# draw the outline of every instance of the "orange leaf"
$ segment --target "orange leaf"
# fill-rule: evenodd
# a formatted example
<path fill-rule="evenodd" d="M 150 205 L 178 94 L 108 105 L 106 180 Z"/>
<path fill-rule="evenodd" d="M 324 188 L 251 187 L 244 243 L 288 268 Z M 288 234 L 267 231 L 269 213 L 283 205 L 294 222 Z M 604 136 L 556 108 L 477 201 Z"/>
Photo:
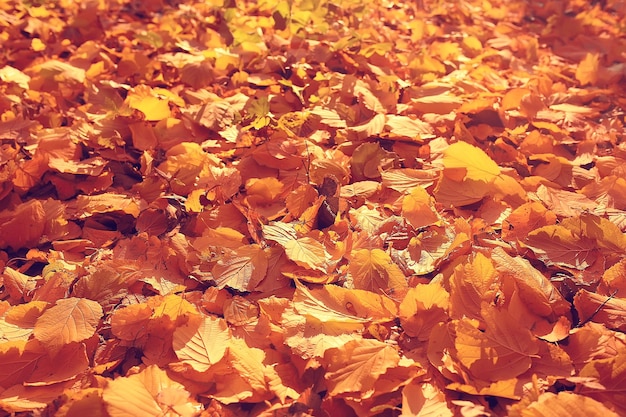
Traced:
<path fill-rule="evenodd" d="M 152 364 L 139 373 L 126 377 L 120 377 L 109 382 L 103 392 L 103 398 L 108 412 L 111 417 L 142 416 L 149 416 L 160 417 L 166 415 L 192 416 L 197 414 L 201 409 L 201 405 L 193 400 L 190 394 L 183 385 L 170 379 L 166 372 Z"/>
<path fill-rule="evenodd" d="M 327 254 L 324 245 L 318 241 L 310 237 L 302 237 L 304 238 L 289 240 L 284 245 L 286 256 L 300 266 L 314 270 L 326 272 Z"/>
<path fill-rule="evenodd" d="M 513 109 L 520 108 L 522 98 L 527 95 L 531 93 L 531 90 L 524 88 L 515 88 L 508 91 L 502 98 L 501 106 L 504 111 Z"/>
<path fill-rule="evenodd" d="M 2 274 L 2 279 L 5 287 L 8 293 L 13 299 L 18 300 L 22 298 L 24 294 L 35 289 L 36 279 L 20 272 L 8 266 L 6 266 Z"/>
<path fill-rule="evenodd" d="M 64 389 L 70 388 L 71 382 L 64 384 L 63 383 L 47 386 L 35 387 L 19 385 L 13 385 L 0 393 L 0 408 L 5 412 L 13 413 L 22 412 L 28 412 L 37 411 L 45 409 L 48 405 L 62 394 Z"/>
<path fill-rule="evenodd" d="M 483 383 L 476 381 L 471 381 L 475 385 L 458 383 L 453 383 L 446 385 L 446 389 L 460 392 L 472 395 L 491 396 L 505 398 L 515 400 L 519 400 L 523 392 L 520 385 L 520 381 L 516 378 L 509 378 L 511 379 L 500 380 L 483 385 Z"/>
<path fill-rule="evenodd" d="M 594 387 L 582 387 L 578 392 L 589 396 L 601 402 L 619 412 L 619 415 L 623 415 L 626 410 L 626 349 L 623 344 L 619 344 L 616 350 L 607 353 L 608 358 L 588 361 L 580 371 L 579 376 L 586 378 L 593 378 L 598 384 Z"/>
<path fill-rule="evenodd" d="M 251 388 L 258 393 L 265 394 L 269 389 L 266 380 L 266 371 L 264 363 L 266 354 L 263 350 L 251 347 L 246 344 L 244 340 L 240 339 L 232 339 L 229 350 L 229 359 L 230 363 L 240 376 L 243 376 Z"/>
<path fill-rule="evenodd" d="M 354 181 L 359 181 L 380 178 L 382 168 L 391 165 L 396 155 L 383 149 L 382 149 L 378 143 L 372 142 L 364 143 L 355 149 L 351 161 L 351 169 Z"/>
<path fill-rule="evenodd" d="M 563 226 L 568 228 L 581 236 L 596 240 L 596 246 L 606 254 L 615 255 L 621 257 L 626 255 L 626 236 L 616 224 L 605 218 L 589 213 L 582 213 L 579 217 L 575 217 L 564 219 L 561 223 Z"/>
<path fill-rule="evenodd" d="M 48 305 L 48 303 L 44 301 L 32 301 L 27 303 L 22 304 L 11 307 L 6 313 L 4 317 L 7 322 L 17 325 L 23 328 L 34 328 L 36 322 Z"/>
<path fill-rule="evenodd" d="M 147 336 L 147 327 L 149 320 L 152 315 L 152 309 L 144 303 L 139 304 L 133 304 L 115 311 L 111 318 L 111 328 L 114 335 L 122 340 L 133 341 L 138 341 Z"/>
<path fill-rule="evenodd" d="M 447 404 L 444 392 L 435 385 L 427 382 L 417 382 L 413 380 L 402 389 L 402 409 L 403 415 L 407 415 L 425 417 L 452 417 L 454 414 Z"/>
<path fill-rule="evenodd" d="M 11 248 L 15 250 L 20 248 L 36 246 L 41 238 L 45 227 L 46 214 L 40 201 L 36 200 L 30 200 L 19 205 L 14 210 L 3 210 L 0 214 L 0 248 Z"/>
<path fill-rule="evenodd" d="M 72 342 L 79 342 L 93 336 L 103 314 L 102 308 L 97 302 L 82 298 L 59 299 L 55 305 L 44 312 L 37 320 L 34 329 L 34 336 L 38 340 L 53 354 L 57 353 L 63 346 Z"/>
<path fill-rule="evenodd" d="M 377 248 L 373 249 L 360 249 L 352 251 L 352 256 L 349 267 L 349 272 L 353 279 L 355 288 L 370 291 L 376 293 L 380 293 L 392 289 L 395 291 L 405 289 L 407 286 L 406 277 L 397 265 L 393 262 L 388 254 L 380 249 Z"/>
<path fill-rule="evenodd" d="M 310 290 L 303 284 L 296 280 L 296 291 L 293 298 L 294 306 L 298 313 L 308 318 L 324 323 L 333 323 L 333 327 L 347 329 L 350 331 L 354 329 L 362 329 L 364 324 L 370 321 L 365 317 L 358 316 L 356 311 L 352 311 L 346 304 L 338 304 L 334 298 L 342 292 L 329 289 L 328 285 L 319 290 Z"/>
<path fill-rule="evenodd" d="M 229 251 L 225 252 L 212 269 L 212 273 L 217 286 L 221 289 L 227 286 L 240 291 L 253 291 L 260 282 L 266 275 L 268 264 L 266 252 L 257 245 L 241 246 L 237 251 Z"/>
<path fill-rule="evenodd" d="M 527 371 L 532 366 L 532 359 L 539 351 L 537 340 L 528 329 L 519 326 L 519 322 L 505 310 L 499 310 L 484 303 L 480 311 L 486 327 L 482 332 L 477 326 L 477 321 L 465 318 L 451 323 L 455 335 L 454 344 L 458 361 L 469 370 L 476 380 L 468 383 L 478 387 L 481 381 L 505 381 L 516 377 Z"/>
<path fill-rule="evenodd" d="M 476 203 L 481 200 L 493 190 L 492 184 L 487 182 L 468 179 L 461 181 L 454 181 L 445 176 L 441 178 L 434 191 L 435 198 L 437 202 L 446 205 L 459 207 Z"/>
<path fill-rule="evenodd" d="M 73 295 L 84 298 L 88 298 L 98 302 L 106 310 L 116 304 L 122 296 L 128 292 L 128 288 L 140 277 L 136 274 L 137 264 L 132 262 L 116 261 L 112 261 L 97 265 L 97 269 L 90 274 L 82 277 L 78 279 L 73 288 Z"/>
<path fill-rule="evenodd" d="M 23 341 L 5 342 L 0 345 L 0 363 L 2 363 L 2 367 L 0 367 L 0 387 L 9 387 L 17 384 L 21 384 L 35 371 L 38 361 L 47 356 L 46 351 L 42 348 L 41 344 L 35 341 Z"/>
<path fill-rule="evenodd" d="M 104 193 L 97 195 L 89 196 L 83 195 L 79 195 L 75 201 L 71 206 L 76 212 L 80 218 L 85 218 L 97 213 L 107 213 L 121 211 L 136 217 L 140 214 L 139 204 L 139 200 L 125 194 L 109 193 Z"/>
<path fill-rule="evenodd" d="M 595 262 L 597 257 L 597 247 L 595 242 L 591 239 L 578 236 L 572 231 L 561 225 L 551 225 L 542 227 L 529 233 L 525 245 L 531 249 L 536 254 L 539 259 L 547 265 L 558 265 L 582 270 L 587 268 Z"/>
<path fill-rule="evenodd" d="M 456 257 L 468 252 L 470 248 L 469 235 L 461 231 L 457 231 L 451 226 L 443 227 L 433 226 L 422 232 L 416 237 L 410 239 L 408 250 L 411 255 L 411 259 L 416 263 L 410 267 L 417 275 L 424 275 L 433 272 L 444 261 L 448 259 L 452 256 Z"/>
<path fill-rule="evenodd" d="M 502 239 L 509 241 L 514 240 L 524 241 L 528 234 L 531 231 L 547 225 L 555 225 L 557 217 L 553 212 L 549 211 L 539 202 L 528 202 L 516 208 L 507 218 L 504 222 L 504 226 L 502 230 Z"/>
<path fill-rule="evenodd" d="M 410 192 L 414 187 L 419 186 L 426 188 L 432 185 L 437 177 L 437 173 L 434 171 L 430 171 L 404 168 L 406 169 L 392 169 L 384 171 L 381 174 L 383 186 L 402 193 Z"/>
<path fill-rule="evenodd" d="M 131 132 L 134 147 L 140 150 L 145 150 L 154 149 L 158 142 L 158 138 L 156 137 L 155 132 L 152 126 L 149 122 L 141 121 L 136 123 L 132 123 L 128 126 Z"/>
<path fill-rule="evenodd" d="M 579 64 L 576 70 L 575 78 L 579 81 L 582 86 L 588 84 L 592 85 L 596 84 L 598 78 L 598 74 L 600 62 L 600 54 L 587 53 L 585 57 Z"/>
<path fill-rule="evenodd" d="M 499 290 L 500 284 L 496 271 L 491 260 L 481 253 L 477 253 L 471 263 L 456 266 L 450 279 L 450 303 L 451 317 L 456 318 L 468 317 L 469 318 L 480 318 L 481 306 L 483 302 L 489 303 L 494 301 Z"/>
<path fill-rule="evenodd" d="M 334 348 L 327 351 L 323 359 L 329 364 L 325 376 L 329 389 L 329 395 L 333 396 L 345 393 L 366 392 L 372 388 L 379 377 L 385 373 L 388 369 L 397 366 L 400 360 L 397 350 L 388 344 L 375 340 L 363 339 L 350 341 L 340 348 Z"/>
<path fill-rule="evenodd" d="M 604 404 L 589 397 L 571 392 L 560 392 L 556 394 L 549 392 L 545 392 L 540 395 L 537 401 L 527 405 L 520 415 L 522 417 L 555 417 L 559 416 L 578 417 L 618 417 L 619 415 L 610 409 Z"/>
<path fill-rule="evenodd" d="M 83 343 L 72 343 L 62 347 L 60 351 L 53 358 L 49 355 L 38 360 L 36 370 L 24 381 L 24 385 L 29 386 L 53 386 L 62 382 L 74 380 L 79 375 L 84 373 L 89 368 L 89 359 L 87 356 L 86 345 Z"/>
<path fill-rule="evenodd" d="M 107 415 L 102 397 L 103 388 L 85 388 L 84 390 L 68 393 L 68 399 L 55 413 L 55 417 L 78 417 L 88 414 L 92 417 L 104 417 Z"/>
<path fill-rule="evenodd" d="M 626 331 L 626 299 L 622 298 L 613 298 L 593 293 L 581 288 L 574 298 L 574 304 L 579 315 L 581 322 L 585 322 L 592 319 L 595 322 L 604 324 L 607 328 L 622 331 Z"/>
<path fill-rule="evenodd" d="M 407 116 L 387 115 L 385 124 L 389 129 L 392 135 L 397 136 L 410 138 L 413 140 L 418 142 L 424 139 L 429 139 L 435 137 L 433 134 L 433 129 L 431 125 L 422 121 L 413 119 Z"/>
<path fill-rule="evenodd" d="M 599 294 L 607 295 L 615 292 L 621 296 L 626 295 L 626 259 L 623 259 L 606 270 L 603 275 L 597 290 Z"/>
<path fill-rule="evenodd" d="M 419 284 L 414 288 L 410 288 L 399 307 L 399 317 L 403 328 L 406 334 L 412 337 L 416 337 L 421 341 L 428 340 L 431 330 L 435 324 L 446 321 L 448 317 L 447 311 L 449 307 L 449 294 L 439 283 L 431 283 L 429 284 Z"/>
<path fill-rule="evenodd" d="M 434 199 L 429 195 L 425 189 L 420 186 L 415 186 L 410 193 L 404 196 L 402 203 L 402 216 L 416 229 L 433 224 L 439 221 L 440 217 L 434 208 Z"/>
<path fill-rule="evenodd" d="M 554 315 L 558 316 L 565 315 L 569 315 L 570 309 L 570 305 L 562 296 L 549 279 L 531 265 L 529 261 L 518 256 L 512 257 L 505 252 L 502 248 L 496 248 L 493 252 L 492 258 L 495 263 L 497 271 L 501 274 L 502 280 L 511 279 L 514 281 L 519 292 L 519 296 L 532 312 L 544 317 Z"/>
<path fill-rule="evenodd" d="M 228 348 L 231 337 L 229 329 L 225 320 L 209 316 L 205 316 L 200 320 L 192 320 L 185 325 L 176 328 L 173 335 L 173 347 L 178 358 L 184 363 L 188 364 L 195 370 L 201 372 L 207 371 L 210 367 L 220 361 L 224 356 Z"/>
<path fill-rule="evenodd" d="M 307 208 L 314 204 L 314 203 L 318 197 L 318 194 L 314 187 L 309 184 L 303 184 L 293 191 L 286 197 L 285 202 L 286 207 L 291 215 L 297 218 L 303 214 Z"/>

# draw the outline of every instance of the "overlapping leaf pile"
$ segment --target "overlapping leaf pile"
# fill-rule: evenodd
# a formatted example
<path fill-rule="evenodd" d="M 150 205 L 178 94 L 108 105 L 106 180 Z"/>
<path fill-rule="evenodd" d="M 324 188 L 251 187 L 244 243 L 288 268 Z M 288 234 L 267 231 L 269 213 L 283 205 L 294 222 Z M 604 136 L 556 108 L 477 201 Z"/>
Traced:
<path fill-rule="evenodd" d="M 623 0 L 541 2 L 480 0 L 424 2 L 295 0 L 291 1 L 72 1 L 0 1 L 0 140 L 0 258 L 3 266 L 0 311 L 0 408 L 7 413 L 70 416 L 254 415 L 553 416 L 626 415 L 626 145 L 624 130 L 626 98 L 626 5 Z"/>

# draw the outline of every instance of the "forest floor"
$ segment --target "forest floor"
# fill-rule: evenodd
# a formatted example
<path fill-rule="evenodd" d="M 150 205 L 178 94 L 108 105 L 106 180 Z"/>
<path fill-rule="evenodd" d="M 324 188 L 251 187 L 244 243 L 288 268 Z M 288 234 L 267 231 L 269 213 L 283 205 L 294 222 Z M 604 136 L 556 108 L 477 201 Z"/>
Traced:
<path fill-rule="evenodd" d="M 0 415 L 79 416 L 611 416 L 626 415 L 626 1 L 622 0 L 490 0 L 390 1 L 263 0 L 33 1 L 1 0 L 0 5 L 0 395 Z"/>

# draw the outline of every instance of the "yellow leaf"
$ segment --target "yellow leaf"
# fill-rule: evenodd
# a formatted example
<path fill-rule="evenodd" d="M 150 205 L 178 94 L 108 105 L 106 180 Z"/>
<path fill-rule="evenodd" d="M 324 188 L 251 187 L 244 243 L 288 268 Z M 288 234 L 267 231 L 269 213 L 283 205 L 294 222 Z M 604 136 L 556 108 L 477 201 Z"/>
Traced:
<path fill-rule="evenodd" d="M 186 318 L 198 315 L 198 310 L 194 305 L 179 295 L 171 294 L 160 298 L 156 297 L 150 298 L 147 304 L 151 306 L 153 313 L 150 319 L 166 318 L 173 323 L 184 321 Z"/>
<path fill-rule="evenodd" d="M 575 78 L 583 85 L 589 84 L 593 85 L 597 82 L 598 78 L 598 73 L 600 61 L 600 54 L 596 53 L 595 54 L 587 53 L 585 57 L 579 64 L 576 70 Z"/>
<path fill-rule="evenodd" d="M 263 362 L 265 358 L 265 354 L 263 350 L 257 348 L 249 347 L 243 339 L 232 339 L 229 355 L 229 359 L 233 368 L 237 371 L 239 375 L 244 376 L 246 381 L 252 389 L 263 394 L 268 389 L 265 377 L 265 366 Z"/>
<path fill-rule="evenodd" d="M 4 82 L 11 82 L 17 84 L 20 88 L 27 89 L 29 88 L 29 84 L 31 77 L 19 70 L 11 66 L 6 66 L 0 68 L 0 80 Z"/>
<path fill-rule="evenodd" d="M 126 101 L 129 107 L 140 111 L 145 114 L 145 119 L 149 121 L 157 121 L 168 118 L 170 115 L 170 110 L 168 100 L 159 98 L 156 94 L 150 87 L 143 85 L 139 85 L 131 90 L 128 94 Z"/>
<path fill-rule="evenodd" d="M 47 47 L 46 44 L 41 41 L 41 39 L 37 38 L 33 38 L 31 42 L 31 47 L 33 51 L 38 52 L 44 51 Z"/>
<path fill-rule="evenodd" d="M 444 152 L 443 160 L 444 170 L 435 190 L 435 196 L 438 202 L 448 205 L 461 206 L 471 204 L 479 201 L 495 188 L 493 183 L 500 173 L 500 168 L 483 150 L 464 142 L 458 142 L 449 146 Z"/>
<path fill-rule="evenodd" d="M 361 317 L 376 320 L 394 320 L 397 314 L 397 307 L 394 301 L 386 296 L 372 293 L 368 291 L 356 289 L 349 289 L 334 285 L 324 285 L 322 288 L 310 290 L 312 294 L 316 294 L 323 302 L 327 307 L 345 310 L 348 313 Z"/>
<path fill-rule="evenodd" d="M 577 232 L 580 227 L 580 235 L 595 240 L 598 248 L 607 252 L 622 256 L 626 254 L 626 236 L 617 225 L 609 220 L 590 213 L 582 213 L 579 218 L 573 217 L 564 219 L 561 225 Z"/>
<path fill-rule="evenodd" d="M 434 209 L 434 199 L 429 195 L 425 189 L 420 186 L 415 186 L 409 194 L 404 196 L 402 204 L 402 213 L 404 218 L 416 229 L 436 223 L 440 220 L 438 213 Z"/>
<path fill-rule="evenodd" d="M 444 152 L 443 160 L 444 168 L 444 176 L 455 181 L 471 180 L 489 182 L 493 181 L 500 173 L 500 169 L 496 163 L 482 150 L 465 142 L 456 142 L 448 147 Z"/>

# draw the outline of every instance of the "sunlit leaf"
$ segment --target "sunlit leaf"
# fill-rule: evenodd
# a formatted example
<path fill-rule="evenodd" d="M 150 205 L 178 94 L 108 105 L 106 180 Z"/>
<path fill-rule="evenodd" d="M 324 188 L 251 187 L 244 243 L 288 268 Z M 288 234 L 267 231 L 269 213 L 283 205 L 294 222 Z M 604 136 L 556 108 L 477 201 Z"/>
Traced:
<path fill-rule="evenodd" d="M 600 56 L 599 54 L 587 53 L 585 57 L 579 64 L 576 70 L 576 79 L 583 85 L 589 84 L 593 85 L 597 82 L 599 73 Z"/>
<path fill-rule="evenodd" d="M 164 119 L 170 116 L 170 109 L 168 101 L 159 97 L 147 86 L 139 86 L 130 92 L 126 99 L 129 106 L 142 112 L 145 116 L 146 120 L 152 121 L 156 121 Z"/>
<path fill-rule="evenodd" d="M 196 371 L 202 372 L 207 370 L 221 360 L 224 356 L 228 348 L 231 336 L 226 322 L 222 319 L 210 317 L 203 317 L 202 321 L 192 321 L 185 325 L 177 328 L 173 334 L 173 347 L 178 358 L 184 363 L 188 364 Z"/>
<path fill-rule="evenodd" d="M 372 388 L 377 378 L 389 369 L 397 365 L 399 361 L 399 356 L 396 350 L 387 344 L 373 340 L 349 341 L 344 347 L 328 350 L 324 358 L 329 364 L 326 380 L 329 385 L 331 395 L 335 395 L 348 392 L 365 392 Z"/>
<path fill-rule="evenodd" d="M 149 416 L 176 415 L 195 415 L 199 410 L 200 404 L 193 401 L 190 394 L 183 385 L 170 379 L 166 372 L 152 364 L 139 373 L 126 377 L 120 377 L 109 382 L 103 392 L 103 397 L 107 411 L 112 416 L 120 416 L 139 415 Z"/>
<path fill-rule="evenodd" d="M 438 222 L 440 218 L 434 207 L 434 199 L 427 193 L 425 189 L 417 185 L 409 194 L 405 195 L 402 204 L 402 214 L 413 227 L 417 229 Z"/>
<path fill-rule="evenodd" d="M 448 147 L 444 152 L 443 162 L 444 166 L 444 176 L 455 181 L 461 181 L 466 180 L 479 181 L 488 183 L 494 180 L 496 176 L 500 174 L 500 169 L 496 163 L 481 149 L 464 142 L 456 142 Z"/>

